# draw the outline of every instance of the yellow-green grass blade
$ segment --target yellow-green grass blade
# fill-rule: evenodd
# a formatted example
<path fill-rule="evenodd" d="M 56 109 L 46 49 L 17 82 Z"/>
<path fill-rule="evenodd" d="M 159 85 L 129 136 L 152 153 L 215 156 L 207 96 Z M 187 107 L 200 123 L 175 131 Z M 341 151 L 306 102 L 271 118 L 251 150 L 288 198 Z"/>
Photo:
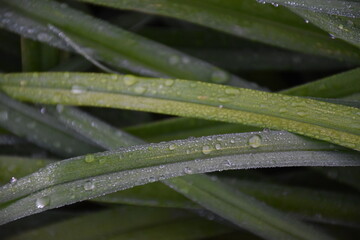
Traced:
<path fill-rule="evenodd" d="M 130 76 L 120 76 L 112 74 L 64 73 L 35 73 L 33 74 L 6 74 L 0 75 L 0 88 L 9 95 L 21 100 L 50 104 L 61 104 L 118 108 L 153 112 L 188 117 L 193 117 L 228 122 L 245 124 L 260 127 L 275 129 L 280 129 L 323 140 L 360 151 L 360 109 L 308 99 L 258 91 L 184 80 L 160 79 L 145 78 Z"/>

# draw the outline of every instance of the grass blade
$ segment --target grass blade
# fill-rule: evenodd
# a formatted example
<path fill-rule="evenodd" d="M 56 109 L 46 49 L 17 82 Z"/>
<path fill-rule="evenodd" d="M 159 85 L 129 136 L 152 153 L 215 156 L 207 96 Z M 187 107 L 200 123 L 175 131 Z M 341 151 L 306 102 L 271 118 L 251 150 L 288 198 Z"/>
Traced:
<path fill-rule="evenodd" d="M 42 74 L 14 74 L 0 75 L 0 86 L 3 91 L 18 99 L 49 104 L 60 104 L 95 106 L 120 108 L 169 114 L 187 117 L 196 117 L 205 119 L 247 124 L 255 126 L 276 129 L 282 129 L 334 143 L 360 151 L 360 142 L 359 109 L 307 99 L 257 91 L 183 80 L 159 79 L 142 78 L 131 76 L 120 77 L 116 75 L 106 74 L 96 74 L 44 73 Z"/>
<path fill-rule="evenodd" d="M 155 76 L 185 78 L 195 80 L 223 83 L 227 82 L 244 87 L 258 88 L 255 84 L 244 81 L 239 78 L 205 62 L 158 43 L 144 38 L 140 36 L 117 27 L 54 1 L 44 0 L 18 0 L 12 1 L 3 0 L 1 4 L 0 16 L 3 27 L 16 32 L 24 36 L 46 42 L 55 46 L 69 49 L 62 38 L 59 38 L 59 33 L 51 31 L 50 25 L 61 31 L 61 34 L 65 35 L 79 45 L 82 51 L 93 58 L 97 56 L 102 60 L 114 66 L 141 74 Z M 94 52 L 90 52 L 86 48 L 90 48 Z M 23 28 L 17 28 L 20 24 Z M 56 15 L 52 14 L 55 10 Z"/>
<path fill-rule="evenodd" d="M 344 42 L 330 39 L 327 34 L 305 23 L 304 20 L 295 16 L 290 12 L 282 8 L 275 8 L 261 4 L 251 0 L 236 1 L 236 0 L 229 1 L 207 0 L 190 1 L 178 0 L 174 1 L 158 0 L 149 2 L 140 0 L 126 1 L 96 0 L 82 0 L 80 1 L 116 8 L 140 11 L 152 14 L 156 14 L 188 21 L 238 36 L 280 47 L 307 53 L 319 55 L 357 62 L 359 61 L 359 50 L 350 46 Z"/>

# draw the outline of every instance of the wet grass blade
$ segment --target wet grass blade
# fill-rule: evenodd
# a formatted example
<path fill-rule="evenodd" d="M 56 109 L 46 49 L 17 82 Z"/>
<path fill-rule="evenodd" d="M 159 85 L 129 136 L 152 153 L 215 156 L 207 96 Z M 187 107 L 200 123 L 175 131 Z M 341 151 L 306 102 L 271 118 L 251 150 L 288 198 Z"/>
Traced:
<path fill-rule="evenodd" d="M 143 75 L 182 78 L 203 81 L 222 83 L 229 82 L 238 86 L 253 88 L 260 88 L 254 84 L 243 80 L 212 65 L 166 46 L 122 29 L 86 14 L 54 1 L 45 0 L 21 0 L 9 1 L 5 0 L 0 3 L 0 16 L 2 27 L 16 32 L 22 36 L 35 39 L 67 50 L 71 49 L 61 36 L 65 36 L 73 41 L 83 53 L 95 59 L 97 57 L 101 60 L 113 66 Z M 57 11 L 56 15 L 50 14 Z"/>
<path fill-rule="evenodd" d="M 10 74 L 0 75 L 0 88 L 8 94 L 18 99 L 49 104 L 62 104 L 109 107 L 145 111 L 188 117 L 195 117 L 204 119 L 246 124 L 259 127 L 285 130 L 337 144 L 354 149 L 360 150 L 360 144 L 359 109 L 325 102 L 258 91 L 183 80 L 141 78 L 132 76 L 121 76 L 109 74 L 63 73 L 42 73 L 40 74 Z"/>
<path fill-rule="evenodd" d="M 133 10 L 175 18 L 188 21 L 238 36 L 280 47 L 307 53 L 314 54 L 352 61 L 359 62 L 359 50 L 341 41 L 333 40 L 325 33 L 305 23 L 304 20 L 295 16 L 289 11 L 283 8 L 276 8 L 258 3 L 258 2 L 249 0 L 237 1 L 226 1 L 210 0 L 190 1 L 178 0 L 174 1 L 158 0 L 149 2 L 138 0 L 129 1 L 93 0 L 81 0 L 81 1 L 115 8 Z"/>
<path fill-rule="evenodd" d="M 356 1 L 338 0 L 330 0 L 326 1 L 320 0 L 298 0 L 294 1 L 278 0 L 260 0 L 261 2 L 266 3 L 270 3 L 276 6 L 281 5 L 292 8 L 297 8 L 309 10 L 315 12 L 325 13 L 333 15 L 343 16 L 347 17 L 356 18 L 360 17 L 360 3 Z"/>
<path fill-rule="evenodd" d="M 97 146 L 89 144 L 87 141 L 73 133 L 69 128 L 64 127 L 62 123 L 53 118 L 41 114 L 41 110 L 25 105 L 14 100 L 1 93 L 0 94 L 0 126 L 21 137 L 23 137 L 32 142 L 53 152 L 62 156 L 73 156 L 86 154 L 91 152 L 95 152 L 101 150 Z"/>

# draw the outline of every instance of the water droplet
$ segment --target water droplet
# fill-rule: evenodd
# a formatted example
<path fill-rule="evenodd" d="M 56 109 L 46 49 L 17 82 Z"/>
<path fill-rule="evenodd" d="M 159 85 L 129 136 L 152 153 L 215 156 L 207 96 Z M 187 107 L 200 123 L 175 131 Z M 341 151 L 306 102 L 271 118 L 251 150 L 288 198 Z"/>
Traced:
<path fill-rule="evenodd" d="M 169 58 L 169 62 L 171 65 L 175 65 L 175 64 L 179 63 L 180 59 L 177 55 L 174 55 Z"/>
<path fill-rule="evenodd" d="M 307 19 L 305 19 L 305 23 L 307 23 L 308 25 L 309 21 L 308 19 Z"/>
<path fill-rule="evenodd" d="M 137 81 L 135 77 L 130 75 L 127 75 L 123 77 L 123 82 L 124 80 L 125 85 L 130 86 L 134 85 Z"/>
<path fill-rule="evenodd" d="M 336 37 L 332 34 L 330 33 L 329 35 L 331 39 L 336 39 Z"/>
<path fill-rule="evenodd" d="M 6 111 L 1 111 L 0 114 L 0 121 L 7 121 L 8 119 L 8 112 Z"/>
<path fill-rule="evenodd" d="M 187 57 L 182 57 L 181 61 L 183 62 L 181 63 L 188 64 L 190 61 L 191 60 Z"/>
<path fill-rule="evenodd" d="M 286 113 L 287 111 L 287 109 L 285 108 L 280 108 L 279 111 L 281 113 Z"/>
<path fill-rule="evenodd" d="M 339 29 L 343 30 L 344 28 L 344 26 L 340 24 L 338 27 Z"/>
<path fill-rule="evenodd" d="M 250 137 L 248 141 L 249 145 L 253 148 L 257 148 L 261 146 L 261 141 L 262 141 L 260 136 L 259 135 L 255 135 L 251 137 Z"/>
<path fill-rule="evenodd" d="M 156 180 L 157 179 L 153 176 L 152 176 L 148 178 L 148 182 L 155 182 Z"/>
<path fill-rule="evenodd" d="M 223 165 L 228 168 L 229 167 L 233 166 L 232 165 L 231 161 L 229 160 L 225 160 L 222 162 L 222 166 Z"/>
<path fill-rule="evenodd" d="M 12 177 L 11 176 L 10 183 L 12 184 L 16 183 L 17 179 L 18 178 Z"/>
<path fill-rule="evenodd" d="M 41 107 L 40 112 L 41 114 L 45 114 L 46 112 L 46 108 L 45 107 Z"/>
<path fill-rule="evenodd" d="M 177 145 L 172 144 L 169 146 L 169 150 L 175 150 L 176 146 Z"/>
<path fill-rule="evenodd" d="M 213 73 L 211 76 L 211 80 L 216 83 L 223 83 L 227 81 L 229 77 L 229 76 L 226 72 L 219 70 L 218 70 L 214 72 Z"/>
<path fill-rule="evenodd" d="M 296 113 L 298 114 L 297 115 L 301 116 L 302 117 L 306 116 L 308 114 L 306 112 L 300 111 Z"/>
<path fill-rule="evenodd" d="M 240 91 L 237 89 L 231 88 L 227 88 L 225 91 L 226 94 L 231 95 L 235 95 L 239 93 Z"/>
<path fill-rule="evenodd" d="M 185 167 L 184 169 L 184 173 L 187 174 L 191 174 L 193 172 L 191 168 L 189 167 Z"/>
<path fill-rule="evenodd" d="M 223 108 L 223 105 L 220 105 L 217 107 L 222 108 Z"/>
<path fill-rule="evenodd" d="M 174 80 L 170 79 L 167 79 L 165 82 L 165 86 L 172 86 L 174 84 Z"/>
<path fill-rule="evenodd" d="M 274 7 L 278 7 L 280 5 L 277 3 L 271 3 Z"/>
<path fill-rule="evenodd" d="M 94 183 L 91 181 L 87 181 L 84 185 L 84 190 L 89 191 L 89 190 L 93 190 L 95 187 Z"/>
<path fill-rule="evenodd" d="M 40 41 L 46 42 L 50 41 L 52 37 L 46 33 L 40 33 L 37 35 L 37 39 Z"/>
<path fill-rule="evenodd" d="M 85 158 L 85 162 L 90 163 L 94 161 L 95 160 L 94 156 L 89 154 L 90 155 L 86 155 Z"/>
<path fill-rule="evenodd" d="M 56 107 L 56 109 L 58 113 L 62 113 L 64 109 L 64 106 L 60 104 L 57 104 Z"/>
<path fill-rule="evenodd" d="M 36 207 L 39 209 L 41 209 L 49 205 L 50 203 L 50 198 L 46 196 L 41 198 L 36 199 Z"/>
<path fill-rule="evenodd" d="M 218 98 L 218 101 L 222 103 L 225 103 L 231 101 L 227 98 Z"/>
<path fill-rule="evenodd" d="M 209 146 L 203 146 L 202 149 L 202 153 L 205 154 L 209 154 L 212 150 Z"/>
<path fill-rule="evenodd" d="M 136 87 L 135 87 L 134 91 L 136 92 L 134 93 L 141 94 L 142 94 L 146 92 L 146 88 L 142 86 L 138 86 Z"/>
<path fill-rule="evenodd" d="M 86 89 L 84 87 L 76 85 L 74 85 L 73 87 L 72 85 L 71 92 L 74 94 L 80 94 L 86 92 Z"/>
<path fill-rule="evenodd" d="M 215 147 L 216 150 L 220 150 L 221 149 L 221 145 L 220 144 L 216 144 Z"/>

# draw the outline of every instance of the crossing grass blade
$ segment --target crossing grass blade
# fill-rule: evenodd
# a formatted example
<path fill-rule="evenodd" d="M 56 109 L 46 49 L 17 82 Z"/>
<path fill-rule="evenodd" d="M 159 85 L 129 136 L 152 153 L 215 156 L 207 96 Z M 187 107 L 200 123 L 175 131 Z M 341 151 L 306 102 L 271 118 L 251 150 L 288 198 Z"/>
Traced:
<path fill-rule="evenodd" d="M 246 124 L 254 126 L 275 129 L 281 129 L 348 147 L 360 151 L 360 120 L 359 109 L 325 102 L 278 94 L 205 83 L 182 80 L 144 78 L 132 76 L 121 76 L 110 74 L 64 73 L 35 73 L 33 74 L 6 74 L 0 75 L 0 88 L 9 95 L 21 100 L 51 104 L 63 104 L 87 106 L 109 107 L 145 111 L 188 117 L 195 117 L 204 119 Z"/>

